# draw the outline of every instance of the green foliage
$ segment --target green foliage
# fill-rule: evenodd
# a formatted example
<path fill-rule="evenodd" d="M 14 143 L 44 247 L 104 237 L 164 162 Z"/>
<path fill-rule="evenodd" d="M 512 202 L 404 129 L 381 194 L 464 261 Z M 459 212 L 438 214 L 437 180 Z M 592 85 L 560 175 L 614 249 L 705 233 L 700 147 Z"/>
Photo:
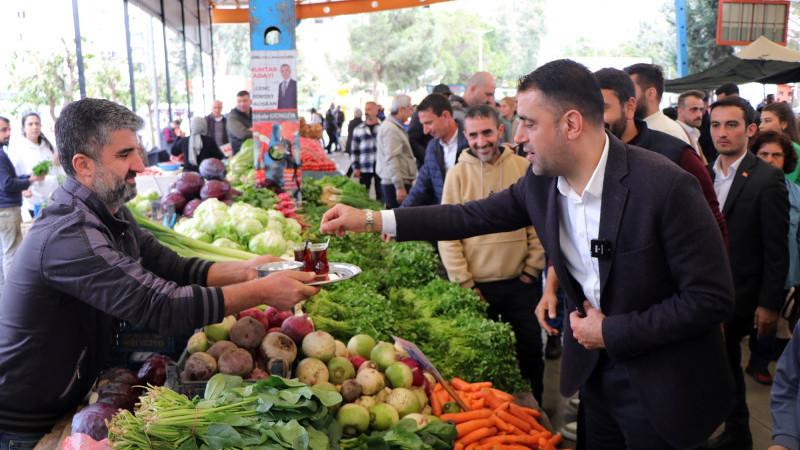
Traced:
<path fill-rule="evenodd" d="M 102 55 L 97 58 L 97 63 L 92 65 L 92 71 L 87 74 L 87 94 L 91 97 L 104 98 L 130 107 L 129 79 L 127 62 L 125 58 L 106 55 Z"/>
<path fill-rule="evenodd" d="M 403 419 L 398 424 L 386 431 L 376 431 L 369 435 L 363 434 L 358 437 L 341 441 L 341 450 L 403 450 L 407 449 L 432 450 L 447 450 L 452 448 L 457 435 L 457 430 L 452 423 L 437 421 L 431 422 L 419 430 L 415 421 L 411 419 Z"/>
<path fill-rule="evenodd" d="M 215 24 L 212 28 L 213 38 L 217 67 L 224 68 L 226 73 L 218 73 L 218 75 L 225 75 L 246 76 L 250 76 L 250 33 L 248 24 Z"/>
<path fill-rule="evenodd" d="M 687 42 L 689 73 L 691 74 L 699 72 L 720 62 L 733 53 L 733 47 L 716 45 L 716 29 L 718 5 L 718 0 L 688 0 L 686 7 Z"/>

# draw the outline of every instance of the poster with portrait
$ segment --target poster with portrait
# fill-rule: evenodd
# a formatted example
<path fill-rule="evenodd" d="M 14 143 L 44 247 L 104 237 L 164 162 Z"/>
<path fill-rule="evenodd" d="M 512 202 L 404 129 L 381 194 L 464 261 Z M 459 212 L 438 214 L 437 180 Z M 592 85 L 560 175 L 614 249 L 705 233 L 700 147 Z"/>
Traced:
<path fill-rule="evenodd" d="M 251 74 L 253 82 L 253 89 L 252 96 L 253 122 L 298 121 L 297 107 L 296 50 L 253 50 L 251 56 Z"/>

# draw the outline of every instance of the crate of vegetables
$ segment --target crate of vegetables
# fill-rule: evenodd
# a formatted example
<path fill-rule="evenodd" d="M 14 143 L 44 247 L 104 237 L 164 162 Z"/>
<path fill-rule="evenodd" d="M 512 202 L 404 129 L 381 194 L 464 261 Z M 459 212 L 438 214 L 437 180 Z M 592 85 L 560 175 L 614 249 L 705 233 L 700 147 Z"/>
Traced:
<path fill-rule="evenodd" d="M 302 342 L 301 330 L 310 330 L 312 326 L 305 316 L 292 316 L 290 311 L 280 311 L 272 307 L 256 308 L 242 311 L 238 316 L 228 316 L 220 323 L 207 326 L 190 337 L 185 351 L 177 363 L 169 366 L 167 385 L 177 392 L 190 396 L 201 395 L 204 391 L 207 380 L 217 373 L 239 376 L 246 380 L 258 380 L 267 378 L 271 375 L 290 377 L 297 355 L 299 342 Z"/>

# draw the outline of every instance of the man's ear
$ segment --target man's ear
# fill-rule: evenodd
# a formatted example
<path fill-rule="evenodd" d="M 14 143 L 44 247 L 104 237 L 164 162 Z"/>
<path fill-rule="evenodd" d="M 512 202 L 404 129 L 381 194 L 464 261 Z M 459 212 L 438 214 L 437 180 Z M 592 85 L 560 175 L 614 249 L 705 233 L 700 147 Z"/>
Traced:
<path fill-rule="evenodd" d="M 563 133 L 567 140 L 574 140 L 578 138 L 582 132 L 584 118 L 577 110 L 571 110 L 566 112 L 562 118 L 563 122 Z"/>
<path fill-rule="evenodd" d="M 636 108 L 636 97 L 631 97 L 622 105 L 624 117 L 628 120 L 632 119 L 634 117 Z"/>
<path fill-rule="evenodd" d="M 747 133 L 748 137 L 753 137 L 758 130 L 758 126 L 754 123 L 751 123 L 751 124 L 747 126 Z"/>
<path fill-rule="evenodd" d="M 651 87 L 646 90 L 645 94 L 649 102 L 650 101 L 657 101 L 657 91 L 655 87 Z"/>
<path fill-rule="evenodd" d="M 93 159 L 88 156 L 84 154 L 79 153 L 73 156 L 72 162 L 75 173 L 76 178 L 81 177 L 89 177 L 93 176 L 95 171 L 96 163 Z"/>

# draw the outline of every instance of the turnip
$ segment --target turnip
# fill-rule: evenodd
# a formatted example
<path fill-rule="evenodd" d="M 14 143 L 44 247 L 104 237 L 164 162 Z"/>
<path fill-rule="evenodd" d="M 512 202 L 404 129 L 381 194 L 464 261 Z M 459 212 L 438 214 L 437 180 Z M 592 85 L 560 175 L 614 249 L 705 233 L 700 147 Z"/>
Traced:
<path fill-rule="evenodd" d="M 341 391 L 342 398 L 344 403 L 350 403 L 356 400 L 362 393 L 362 389 L 360 385 L 354 379 L 345 380 L 342 384 Z"/>
<path fill-rule="evenodd" d="M 347 348 L 344 343 L 338 340 L 335 340 L 335 356 L 337 356 L 347 358 L 350 356 L 349 352 Z"/>
<path fill-rule="evenodd" d="M 208 340 L 206 335 L 204 331 L 199 331 L 192 335 L 189 339 L 187 345 L 187 351 L 190 355 L 199 351 L 207 351 L 211 345 Z"/>
<path fill-rule="evenodd" d="M 412 413 L 405 416 L 403 420 L 407 419 L 414 420 L 416 423 L 417 429 L 421 429 L 425 427 L 429 422 L 426 416 L 419 413 Z"/>
<path fill-rule="evenodd" d="M 435 386 L 437 382 L 434 376 L 428 372 L 424 372 L 423 375 L 425 380 L 423 385 L 425 390 L 426 395 L 430 396 L 432 393 Z"/>
<path fill-rule="evenodd" d="M 388 387 L 383 388 L 381 391 L 374 395 L 376 402 L 381 403 L 385 403 L 386 399 L 388 396 L 392 391 L 392 389 Z"/>
<path fill-rule="evenodd" d="M 342 406 L 337 414 L 336 419 L 342 427 L 343 434 L 354 436 L 366 432 L 369 426 L 370 420 L 370 415 L 368 409 L 362 406 L 351 403 Z"/>
<path fill-rule="evenodd" d="M 376 343 L 375 339 L 368 335 L 364 334 L 357 334 L 348 341 L 347 348 L 351 355 L 358 355 L 369 359 L 371 350 L 375 347 Z"/>
<path fill-rule="evenodd" d="M 382 390 L 385 386 L 384 375 L 375 369 L 366 368 L 368 369 L 360 370 L 356 377 L 356 381 L 361 385 L 363 395 L 372 395 Z"/>
<path fill-rule="evenodd" d="M 330 381 L 334 384 L 341 384 L 345 381 L 355 377 L 355 369 L 348 359 L 341 357 L 333 357 L 327 364 L 330 376 Z"/>
<path fill-rule="evenodd" d="M 275 332 L 269 333 L 262 339 L 259 349 L 260 354 L 267 360 L 275 358 L 280 358 L 286 360 L 288 364 L 293 363 L 297 356 L 297 348 L 295 342 L 288 336 L 279 332 Z"/>
<path fill-rule="evenodd" d="M 381 342 L 374 347 L 370 353 L 370 359 L 378 364 L 379 371 L 385 371 L 387 367 L 395 361 L 395 350 L 391 343 Z"/>
<path fill-rule="evenodd" d="M 391 395 L 390 393 L 385 402 L 397 410 L 401 418 L 402 418 L 409 414 L 419 412 L 421 409 L 417 396 L 411 390 L 404 388 L 397 388 L 392 390 Z"/>
<path fill-rule="evenodd" d="M 404 363 L 411 369 L 413 377 L 412 382 L 412 386 L 423 386 L 425 378 L 421 367 L 417 361 L 409 357 L 401 358 L 400 362 Z"/>
<path fill-rule="evenodd" d="M 373 406 L 378 403 L 374 396 L 363 395 L 357 399 L 354 403 L 364 407 L 369 408 Z"/>
<path fill-rule="evenodd" d="M 301 360 L 297 367 L 296 373 L 300 382 L 311 386 L 318 383 L 329 381 L 329 373 L 326 364 L 317 358 L 306 358 Z"/>
<path fill-rule="evenodd" d="M 410 390 L 415 393 L 419 402 L 421 408 L 422 408 L 428 405 L 429 398 L 428 397 L 425 393 L 423 388 L 421 387 L 411 387 Z"/>
<path fill-rule="evenodd" d="M 322 331 L 314 331 L 307 334 L 302 341 L 302 345 L 303 354 L 308 357 L 316 358 L 326 363 L 334 357 L 336 348 L 335 345 L 335 339 L 329 333 Z"/>
<path fill-rule="evenodd" d="M 378 370 L 378 366 L 376 362 L 368 360 L 366 360 L 358 367 L 357 372 L 359 373 L 363 370 L 369 369 L 373 369 Z"/>
<path fill-rule="evenodd" d="M 292 338 L 297 345 L 301 345 L 303 340 L 306 335 L 314 331 L 313 324 L 307 319 L 307 314 L 302 316 L 292 316 L 283 321 L 281 325 L 281 332 Z"/>
<path fill-rule="evenodd" d="M 395 425 L 399 422 L 399 416 L 396 410 L 390 406 L 384 403 L 378 403 L 369 408 L 370 418 L 370 429 L 380 431 L 387 430 Z"/>
<path fill-rule="evenodd" d="M 396 362 L 391 364 L 386 368 L 385 373 L 387 379 L 392 388 L 404 387 L 405 388 L 410 388 L 412 384 L 413 376 L 411 369 L 407 365 L 402 362 Z"/>

